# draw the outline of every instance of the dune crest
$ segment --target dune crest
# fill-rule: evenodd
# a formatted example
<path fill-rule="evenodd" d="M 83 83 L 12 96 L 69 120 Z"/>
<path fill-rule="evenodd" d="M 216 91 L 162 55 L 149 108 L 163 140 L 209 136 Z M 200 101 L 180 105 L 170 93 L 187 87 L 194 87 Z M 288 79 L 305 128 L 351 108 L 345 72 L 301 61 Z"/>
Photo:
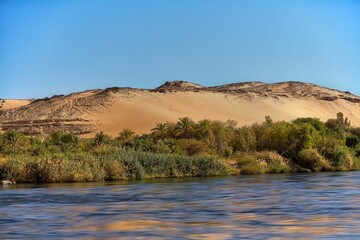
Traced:
<path fill-rule="evenodd" d="M 154 89 L 138 89 L 122 87 L 92 90 L 66 95 L 59 95 L 48 98 L 33 100 L 23 100 L 10 104 L 12 100 L 2 100 L 0 111 L 0 130 L 15 129 L 33 135 L 46 135 L 58 130 L 65 131 L 70 131 L 80 135 L 93 136 L 100 130 L 115 137 L 124 128 L 130 128 L 139 133 L 147 133 L 157 122 L 176 121 L 179 117 L 188 116 L 196 120 L 207 118 L 213 120 L 225 120 L 230 119 L 238 121 L 239 125 L 245 125 L 263 121 L 267 114 L 275 120 L 290 120 L 300 117 L 315 117 L 325 120 L 335 117 L 337 112 L 343 112 L 353 126 L 360 126 L 360 97 L 354 95 L 349 92 L 344 92 L 307 83 L 297 82 L 285 82 L 270 84 L 259 82 L 248 82 L 228 84 L 220 86 L 205 87 L 197 84 L 184 81 L 175 81 L 166 83 Z"/>

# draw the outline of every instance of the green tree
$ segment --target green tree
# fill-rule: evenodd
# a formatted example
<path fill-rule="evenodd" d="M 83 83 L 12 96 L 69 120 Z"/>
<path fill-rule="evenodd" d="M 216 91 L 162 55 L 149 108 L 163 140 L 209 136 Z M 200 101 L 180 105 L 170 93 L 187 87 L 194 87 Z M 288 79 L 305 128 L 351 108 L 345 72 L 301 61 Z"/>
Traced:
<path fill-rule="evenodd" d="M 126 143 L 127 142 L 128 142 L 134 138 L 135 134 L 135 133 L 132 129 L 128 128 L 124 128 L 119 134 L 119 139 Z"/>
<path fill-rule="evenodd" d="M 181 138 L 190 138 L 194 130 L 195 124 L 195 123 L 191 118 L 187 117 L 183 117 L 178 120 L 175 127 L 175 131 L 178 137 Z"/>
<path fill-rule="evenodd" d="M 152 129 L 151 130 L 155 137 L 158 138 L 162 139 L 166 137 L 168 134 L 168 124 L 166 123 L 157 123 L 155 127 Z"/>
<path fill-rule="evenodd" d="M 101 132 L 96 134 L 93 140 L 93 144 L 96 146 L 106 145 L 110 143 L 111 141 L 111 140 L 110 136 L 109 136 L 103 132 L 101 130 Z"/>
<path fill-rule="evenodd" d="M 236 135 L 234 140 L 233 147 L 235 151 L 240 151 L 251 152 L 256 150 L 256 135 L 254 129 L 250 127 L 244 126 L 237 130 L 236 131 Z"/>
<path fill-rule="evenodd" d="M 18 131 L 14 130 L 7 130 L 7 131 L 3 133 L 2 140 L 4 147 L 4 151 L 10 153 L 15 153 L 22 152 L 26 150 L 28 145 L 28 140 L 24 134 Z"/>
<path fill-rule="evenodd" d="M 210 151 L 209 150 L 206 144 L 203 142 L 199 140 L 193 139 L 181 139 L 177 141 L 180 148 L 184 152 L 188 155 L 197 155 L 206 154 Z"/>
<path fill-rule="evenodd" d="M 208 119 L 205 119 L 198 121 L 195 127 L 196 131 L 196 136 L 197 134 L 198 139 L 202 139 L 202 140 L 206 138 L 209 134 L 211 130 L 212 121 Z"/>
<path fill-rule="evenodd" d="M 80 142 L 80 139 L 73 133 L 65 133 L 60 131 L 56 131 L 46 138 L 45 143 L 46 146 L 53 151 L 57 151 L 59 150 L 63 151 L 63 152 L 76 150 L 79 142 Z"/>
<path fill-rule="evenodd" d="M 348 118 L 344 118 L 344 114 L 342 112 L 338 112 L 336 116 L 336 119 L 328 119 L 326 123 L 325 124 L 328 129 L 341 138 L 344 139 L 346 138 L 346 132 L 349 128 L 350 127 L 350 123 L 348 120 Z"/>
<path fill-rule="evenodd" d="M 128 148 L 130 148 L 136 151 L 151 152 L 153 151 L 155 143 L 153 142 L 151 137 L 147 134 L 144 134 L 140 136 L 135 136 L 130 139 L 132 140 L 127 140 L 129 141 L 125 142 L 125 146 Z"/>
<path fill-rule="evenodd" d="M 272 118 L 271 117 L 267 115 L 266 117 L 265 115 L 265 123 L 268 124 L 272 124 L 273 122 Z"/>
<path fill-rule="evenodd" d="M 220 155 L 225 156 L 229 156 L 233 153 L 232 142 L 234 141 L 235 135 L 235 131 L 229 124 L 219 121 L 213 121 L 211 127 L 211 131 L 208 138 L 207 138 L 205 142 L 207 143 L 210 148 Z"/>
<path fill-rule="evenodd" d="M 260 126 L 256 128 L 257 144 L 257 151 L 271 150 L 276 151 L 281 155 L 288 158 L 293 159 L 296 157 L 298 151 L 302 149 L 303 140 L 302 139 L 301 128 L 295 124 L 283 121 L 270 124 L 265 123 Z"/>
<path fill-rule="evenodd" d="M 316 118 L 312 118 L 308 117 L 309 118 L 298 118 L 292 122 L 298 125 L 307 124 L 309 124 L 315 128 L 320 134 L 324 134 L 326 131 L 326 127 L 324 123 L 320 119 Z"/>

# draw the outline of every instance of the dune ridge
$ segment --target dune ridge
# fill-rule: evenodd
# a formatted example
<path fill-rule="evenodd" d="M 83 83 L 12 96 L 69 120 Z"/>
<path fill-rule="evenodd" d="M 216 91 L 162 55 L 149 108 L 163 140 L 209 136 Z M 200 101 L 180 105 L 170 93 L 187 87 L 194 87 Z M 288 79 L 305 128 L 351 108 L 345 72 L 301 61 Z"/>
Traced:
<path fill-rule="evenodd" d="M 139 133 L 147 133 L 157 122 L 176 121 L 179 117 L 188 116 L 196 120 L 207 118 L 213 120 L 223 120 L 231 119 L 237 121 L 239 125 L 246 125 L 263 121 L 266 115 L 271 116 L 275 121 L 284 120 L 290 120 L 300 117 L 315 117 L 324 120 L 335 117 L 337 112 L 343 112 L 353 126 L 360 126 L 360 97 L 350 93 L 301 82 L 284 82 L 269 84 L 258 82 L 246 82 L 207 87 L 185 81 L 171 81 L 164 84 L 154 89 L 139 89 L 124 87 L 116 87 L 92 90 L 64 95 L 57 95 L 50 98 L 31 100 L 10 100 L 6 99 L 0 101 L 0 130 L 15 129 L 31 135 L 46 135 L 59 130 L 72 132 L 85 136 L 93 136 L 98 132 L 102 131 L 115 137 L 123 128 L 130 128 Z"/>

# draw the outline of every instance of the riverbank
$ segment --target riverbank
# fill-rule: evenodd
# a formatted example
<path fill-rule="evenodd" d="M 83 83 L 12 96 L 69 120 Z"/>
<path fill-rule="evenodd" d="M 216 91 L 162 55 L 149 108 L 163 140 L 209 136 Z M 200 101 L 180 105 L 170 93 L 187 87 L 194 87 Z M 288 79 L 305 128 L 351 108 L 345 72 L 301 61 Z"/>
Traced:
<path fill-rule="evenodd" d="M 236 127 L 237 123 L 230 120 L 226 122 L 214 121 L 206 119 L 196 122 L 187 117 L 181 118 L 175 123 L 159 123 L 152 129 L 150 134 L 137 135 L 130 129 L 125 129 L 115 138 L 100 132 L 93 138 L 81 138 L 72 133 L 56 132 L 46 137 L 26 136 L 20 132 L 9 130 L 0 134 L 0 180 L 8 180 L 12 182 L 79 182 L 135 179 L 213 176 L 299 172 L 341 171 L 358 170 L 360 166 L 360 128 L 352 128 L 345 117 L 340 112 L 335 119 L 330 119 L 326 122 L 311 118 L 299 118 L 290 122 L 274 122 L 268 115 L 265 122 L 250 126 Z"/>
<path fill-rule="evenodd" d="M 311 165 L 319 167 L 311 170 L 295 164 L 276 153 L 270 151 L 251 153 L 241 153 L 230 158 L 224 159 L 220 159 L 214 156 L 190 156 L 170 154 L 160 154 L 144 152 L 117 150 L 109 151 L 95 154 L 89 153 L 62 153 L 50 154 L 42 156 L 16 155 L 11 155 L 0 161 L 0 175 L 4 182 L 19 183 L 50 183 L 73 182 L 95 182 L 119 180 L 135 180 L 157 178 L 198 177 L 241 175 L 267 174 L 274 173 L 291 173 L 323 171 L 337 171 L 337 169 L 328 165 L 324 169 L 316 162 Z M 344 169 L 347 170 L 356 170 L 354 169 Z"/>

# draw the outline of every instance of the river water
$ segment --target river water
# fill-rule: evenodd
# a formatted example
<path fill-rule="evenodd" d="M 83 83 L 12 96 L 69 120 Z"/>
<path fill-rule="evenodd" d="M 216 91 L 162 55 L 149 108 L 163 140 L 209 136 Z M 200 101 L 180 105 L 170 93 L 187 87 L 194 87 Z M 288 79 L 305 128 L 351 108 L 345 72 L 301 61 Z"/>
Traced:
<path fill-rule="evenodd" d="M 360 172 L 342 172 L 338 173 L 304 174 L 292 175 L 266 175 L 211 178 L 166 179 L 132 182 L 88 183 L 0 186 L 0 239 L 250 239 L 279 239 L 284 238 L 321 239 L 360 239 Z"/>

